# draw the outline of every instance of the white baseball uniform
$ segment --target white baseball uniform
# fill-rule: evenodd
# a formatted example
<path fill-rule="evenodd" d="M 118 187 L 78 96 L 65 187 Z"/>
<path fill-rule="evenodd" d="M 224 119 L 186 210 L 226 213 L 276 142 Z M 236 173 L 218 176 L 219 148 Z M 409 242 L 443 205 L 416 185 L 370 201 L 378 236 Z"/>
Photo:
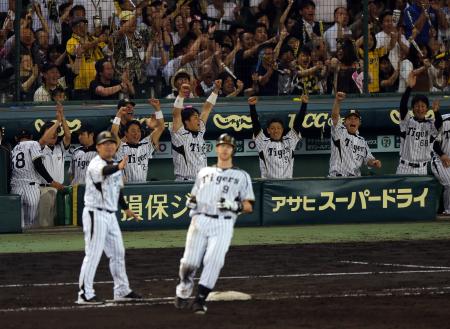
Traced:
<path fill-rule="evenodd" d="M 396 173 L 399 174 L 408 174 L 427 175 L 427 164 L 430 162 L 433 143 L 438 134 L 442 120 L 438 111 L 435 115 L 438 120 L 430 119 L 418 120 L 409 114 L 407 106 L 411 88 L 407 87 L 403 95 L 400 106 L 400 136 L 401 140 L 400 149 L 400 158 Z"/>
<path fill-rule="evenodd" d="M 124 171 L 125 178 L 127 183 L 136 182 L 147 182 L 148 166 L 149 168 L 148 161 L 152 158 L 155 151 L 155 147 L 152 142 L 151 135 L 149 135 L 141 140 L 138 144 L 135 145 L 126 143 L 122 143 L 119 148 L 116 154 L 116 158 L 118 161 L 122 160 L 125 155 L 128 155 L 128 162 L 126 167 Z"/>
<path fill-rule="evenodd" d="M 204 140 L 204 136 L 206 129 L 205 123 L 200 120 L 200 132 L 193 132 L 188 130 L 183 126 L 175 132 L 171 129 L 170 131 L 172 142 L 173 158 L 175 178 L 175 181 L 194 181 L 200 169 L 207 166 L 207 158 L 206 153 L 207 153 L 205 141 Z"/>
<path fill-rule="evenodd" d="M 85 184 L 86 171 L 90 162 L 97 154 L 96 146 L 94 145 L 88 146 L 90 147 L 81 146 L 75 149 L 72 154 L 72 159 L 71 164 L 69 168 L 69 174 L 73 177 L 71 185 L 81 184 Z"/>
<path fill-rule="evenodd" d="M 110 269 L 114 282 L 114 299 L 123 297 L 130 293 L 129 283 L 125 267 L 125 251 L 122 236 L 116 215 L 120 191 L 123 185 L 122 171 L 118 171 L 106 176 L 103 173 L 104 167 L 113 163 L 108 163 L 98 155 L 89 164 L 86 175 L 86 190 L 84 198 L 85 205 L 82 216 L 85 245 L 85 255 L 82 266 L 79 279 L 79 296 L 83 295 L 87 299 L 91 299 L 96 295 L 93 286 L 95 274 L 102 255 L 103 251 L 110 260 Z"/>
<path fill-rule="evenodd" d="M 35 141 L 22 141 L 14 147 L 12 151 L 11 160 L 12 175 L 11 178 L 11 193 L 21 195 L 22 213 L 22 228 L 31 228 L 35 223 L 38 207 L 40 195 L 39 184 L 42 178 L 36 171 L 33 164 L 34 160 L 42 156 L 41 147 L 39 143 Z"/>
<path fill-rule="evenodd" d="M 361 176 L 361 172 L 360 169 L 363 164 L 367 165 L 368 161 L 375 159 L 372 154 L 368 145 L 365 139 L 357 134 L 350 134 L 339 118 L 339 121 L 336 126 L 334 125 L 331 126 L 331 153 L 330 160 L 329 177 L 344 177 Z"/>
<path fill-rule="evenodd" d="M 431 165 L 431 170 L 435 176 L 444 187 L 443 199 L 444 205 L 444 209 L 445 213 L 450 214 L 450 167 L 445 167 L 442 163 L 440 156 L 441 154 L 450 155 L 450 114 L 442 115 L 443 121 L 443 125 L 440 134 L 434 144 L 440 144 L 434 146 L 436 151 L 436 146 L 438 146 L 439 151 L 434 152 Z M 437 154 L 435 153 L 440 152 Z"/>
<path fill-rule="evenodd" d="M 201 169 L 197 176 L 194 186 L 191 193 L 196 199 L 197 204 L 196 209 L 191 210 L 190 215 L 192 219 L 187 235 L 184 255 L 180 262 L 180 282 L 176 288 L 176 296 L 185 299 L 191 296 L 194 285 L 193 279 L 197 269 L 203 264 L 203 270 L 200 277 L 199 285 L 213 289 L 224 264 L 225 257 L 232 239 L 234 225 L 238 214 L 231 211 L 221 211 L 216 205 L 221 199 L 242 201 L 246 200 L 251 201 L 255 200 L 254 194 L 250 177 L 246 172 L 237 168 L 223 169 L 213 166 Z"/>

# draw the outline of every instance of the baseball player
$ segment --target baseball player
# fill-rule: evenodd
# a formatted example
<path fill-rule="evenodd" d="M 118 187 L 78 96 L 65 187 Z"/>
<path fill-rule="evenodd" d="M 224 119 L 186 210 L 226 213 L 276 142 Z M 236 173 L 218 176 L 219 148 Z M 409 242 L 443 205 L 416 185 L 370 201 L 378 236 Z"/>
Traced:
<path fill-rule="evenodd" d="M 180 262 L 179 277 L 179 283 L 176 288 L 175 307 L 180 309 L 189 307 L 188 299 L 191 295 L 194 287 L 194 276 L 198 268 L 203 264 L 203 268 L 200 278 L 196 297 L 192 305 L 192 309 L 195 313 L 204 314 L 206 310 L 206 298 L 215 285 L 224 262 L 233 234 L 233 229 L 237 216 L 241 213 L 248 213 L 252 212 L 255 198 L 250 177 L 246 172 L 233 166 L 232 157 L 236 149 L 236 144 L 234 138 L 227 134 L 222 134 L 217 141 L 216 150 L 218 158 L 217 165 L 203 168 L 198 173 L 187 205 L 190 209 L 191 223 L 187 235 L 184 255 Z"/>
<path fill-rule="evenodd" d="M 11 182 L 11 194 L 17 194 L 21 196 L 22 212 L 22 228 L 26 229 L 31 227 L 35 224 L 40 196 L 39 184 L 43 178 L 52 187 L 63 190 L 64 186 L 54 180 L 43 165 L 41 147 L 37 141 L 33 141 L 31 133 L 24 129 L 20 129 L 16 137 L 17 144 L 12 151 L 11 160 L 12 175 Z"/>
<path fill-rule="evenodd" d="M 134 115 L 134 108 L 136 104 L 128 98 L 124 98 L 119 101 L 117 107 L 118 111 L 122 109 L 120 118 L 118 136 L 122 139 L 125 135 L 125 129 L 128 122 L 135 120 Z M 141 127 L 142 132 L 142 136 L 144 137 L 148 136 L 151 132 L 147 124 L 142 124 Z M 117 120 L 116 123 L 117 125 Z M 111 128 L 112 130 L 112 125 Z"/>
<path fill-rule="evenodd" d="M 378 168 L 382 166 L 381 161 L 374 158 L 365 139 L 359 135 L 359 128 L 361 125 L 361 116 L 357 110 L 352 110 L 348 112 L 342 124 L 340 114 L 340 104 L 345 98 L 345 93 L 337 91 L 331 115 L 332 119 L 331 136 L 331 152 L 329 173 L 329 177 L 348 177 L 361 176 L 360 168 L 364 164 L 369 167 Z"/>
<path fill-rule="evenodd" d="M 56 122 L 47 121 L 41 129 L 41 138 L 38 140 L 42 147 L 43 161 L 44 165 L 52 177 L 59 183 L 63 184 L 64 180 L 64 168 L 65 156 L 69 148 L 71 140 L 71 133 L 64 116 L 64 108 L 59 102 L 56 106 Z M 38 213 L 39 222 L 40 226 L 53 226 L 56 215 L 56 199 L 57 191 L 46 183 L 44 180 L 40 183 L 41 195 Z M 62 139 L 59 139 L 58 135 L 61 126 L 63 127 L 64 135 Z"/>
<path fill-rule="evenodd" d="M 274 118 L 269 121 L 266 128 L 267 134 L 261 127 L 256 110 L 257 97 L 250 97 L 248 100 L 252 122 L 253 132 L 253 138 L 259 153 L 260 163 L 261 178 L 272 179 L 285 179 L 292 178 L 293 174 L 294 156 L 294 151 L 297 144 L 302 138 L 301 133 L 303 120 L 306 114 L 306 110 L 308 101 L 308 96 L 304 95 L 302 98 L 302 104 L 298 114 L 296 116 L 292 128 L 285 135 L 284 122 L 279 118 Z"/>
<path fill-rule="evenodd" d="M 408 77 L 408 85 L 402 96 L 400 104 L 400 136 L 401 140 L 400 149 L 400 158 L 396 173 L 399 174 L 408 174 L 427 175 L 427 165 L 430 161 L 432 148 L 434 142 L 442 125 L 442 117 L 439 111 L 439 104 L 434 104 L 433 108 L 435 119 L 428 119 L 425 117 L 429 108 L 429 103 L 428 98 L 424 95 L 415 95 L 412 100 L 411 104 L 413 112 L 413 117 L 408 111 L 408 103 L 410 94 L 412 89 L 416 83 L 416 75 L 412 71 Z"/>
<path fill-rule="evenodd" d="M 221 79 L 214 82 L 214 89 L 204 104 L 201 114 L 195 107 L 183 107 L 184 97 L 190 94 L 190 87 L 187 83 L 182 85 L 179 94 L 174 102 L 173 113 L 173 120 L 172 129 L 170 130 L 172 143 L 174 169 L 175 175 L 175 181 L 193 181 L 200 169 L 207 166 L 206 147 L 204 137 L 208 117 L 215 104 L 222 85 Z"/>
<path fill-rule="evenodd" d="M 121 144 L 116 155 L 116 159 L 120 161 L 126 154 L 128 157 L 128 164 L 124 171 L 125 178 L 127 182 L 144 182 L 147 180 L 148 166 L 148 162 L 152 157 L 153 154 L 158 147 L 160 138 L 165 128 L 164 118 L 160 106 L 159 100 L 155 99 L 149 99 L 149 104 L 152 105 L 155 110 L 154 117 L 147 120 L 147 125 L 153 129 L 153 132 L 148 136 L 141 139 L 141 123 L 137 120 L 133 120 L 128 122 L 125 127 L 125 142 Z M 124 114 L 124 109 L 120 109 L 114 121 L 111 131 L 114 135 L 118 133 L 120 120 L 119 117 Z"/>
<path fill-rule="evenodd" d="M 69 173 L 72 179 L 71 181 L 71 185 L 81 184 L 85 184 L 85 179 L 87 168 L 90 162 L 97 154 L 96 148 L 94 142 L 94 129 L 89 124 L 83 123 L 78 131 L 78 138 L 81 145 L 73 151 L 71 164 L 69 168 Z"/>
<path fill-rule="evenodd" d="M 121 191 L 123 184 L 122 170 L 126 167 L 128 158 L 124 157 L 120 163 L 114 163 L 113 158 L 117 149 L 117 137 L 108 131 L 104 131 L 97 136 L 96 145 L 98 154 L 89 164 L 86 175 L 86 190 L 84 198 L 84 206 L 82 218 L 85 243 L 85 255 L 82 265 L 79 280 L 78 304 L 99 304 L 103 303 L 96 297 L 93 286 L 95 274 L 103 251 L 109 259 L 110 270 L 114 281 L 114 301 L 120 301 L 136 300 L 142 297 L 130 289 L 125 267 L 125 251 L 122 236 L 116 216 L 118 209 L 118 202 L 129 218 L 140 219 L 128 207 Z"/>
<path fill-rule="evenodd" d="M 443 122 L 441 131 L 437 139 L 434 143 L 433 148 L 434 151 L 432 159 L 431 168 L 432 171 L 435 176 L 444 187 L 443 195 L 443 199 L 444 207 L 443 215 L 450 215 L 450 145 L 450 113 L 442 115 Z"/>

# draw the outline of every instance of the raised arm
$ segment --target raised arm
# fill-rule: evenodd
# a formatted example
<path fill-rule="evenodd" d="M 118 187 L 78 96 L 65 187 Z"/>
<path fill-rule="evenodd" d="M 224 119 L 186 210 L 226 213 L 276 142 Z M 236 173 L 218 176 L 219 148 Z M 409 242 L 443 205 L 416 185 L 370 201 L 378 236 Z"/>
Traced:
<path fill-rule="evenodd" d="M 252 122 L 252 128 L 254 137 L 256 137 L 261 131 L 261 125 L 259 121 L 258 115 L 256 109 L 256 105 L 258 101 L 257 97 L 253 97 L 255 96 L 248 98 L 248 102 L 250 110 L 250 114 Z"/>
<path fill-rule="evenodd" d="M 154 129 L 151 135 L 151 140 L 153 144 L 157 147 L 158 147 L 160 138 L 165 128 L 165 124 L 163 114 L 161 110 L 160 103 L 161 102 L 157 99 L 153 99 L 153 98 L 148 100 L 150 105 L 155 109 L 155 117 L 157 124 L 154 128 Z"/>
<path fill-rule="evenodd" d="M 214 89 L 206 101 L 203 105 L 201 114 L 200 115 L 200 119 L 206 124 L 208 118 L 211 111 L 216 103 L 217 98 L 220 91 L 222 87 L 222 80 L 219 79 L 214 81 Z"/>
<path fill-rule="evenodd" d="M 414 86 L 415 86 L 416 82 L 416 76 L 413 70 L 409 75 L 407 81 L 408 85 L 405 90 L 402 96 L 400 104 L 400 119 L 403 120 L 406 116 L 408 112 L 408 103 L 411 91 Z"/>
<path fill-rule="evenodd" d="M 297 134 L 301 132 L 303 136 L 305 130 L 302 126 L 306 113 L 307 109 L 307 105 L 309 101 L 309 97 L 306 95 L 302 95 L 301 98 L 301 106 L 299 111 L 294 119 L 293 128 L 297 133 Z"/>
<path fill-rule="evenodd" d="M 122 118 L 125 113 L 126 113 L 127 109 L 126 107 L 121 107 L 117 112 L 112 125 L 111 129 L 111 133 L 117 137 L 119 136 L 119 132 Z"/>
<path fill-rule="evenodd" d="M 434 122 L 435 128 L 439 131 L 440 128 L 442 127 L 443 121 L 440 111 L 439 112 L 440 106 L 440 101 L 438 100 L 434 100 L 432 106 L 435 117 L 435 121 Z"/>
<path fill-rule="evenodd" d="M 69 127 L 65 118 L 64 112 L 64 108 L 62 104 L 61 103 L 57 103 L 56 107 L 57 113 L 60 117 L 60 120 L 62 124 L 64 135 L 63 139 L 64 147 L 67 149 L 69 145 L 70 147 L 71 141 L 71 132 Z"/>
<path fill-rule="evenodd" d="M 183 110 L 184 106 L 184 98 L 189 96 L 191 91 L 191 88 L 189 84 L 183 84 L 180 89 L 178 95 L 175 100 L 174 102 L 172 114 L 173 115 L 172 124 L 172 130 L 173 132 L 177 132 L 183 125 L 183 123 L 181 117 L 181 111 Z"/>
<path fill-rule="evenodd" d="M 340 118 L 340 106 L 341 102 L 345 99 L 346 95 L 344 92 L 337 92 L 336 95 L 332 110 L 332 122 L 335 127 L 338 123 Z"/>

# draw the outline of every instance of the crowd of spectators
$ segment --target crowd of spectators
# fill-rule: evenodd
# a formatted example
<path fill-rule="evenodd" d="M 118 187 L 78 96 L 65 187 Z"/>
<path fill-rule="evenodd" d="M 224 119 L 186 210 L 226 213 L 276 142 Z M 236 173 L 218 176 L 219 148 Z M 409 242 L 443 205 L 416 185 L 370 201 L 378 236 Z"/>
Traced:
<path fill-rule="evenodd" d="M 368 0 L 368 76 L 364 77 L 363 9 L 361 0 L 249 0 L 238 1 L 202 0 L 157 1 L 143 0 L 46 0 L 22 1 L 20 28 L 20 69 L 14 69 L 15 57 L 15 0 L 0 0 L 0 89 L 7 95 L 13 95 L 17 73 L 21 84 L 20 100 L 41 102 L 66 99 L 74 100 L 87 99 L 103 100 L 127 98 L 175 98 L 179 86 L 184 83 L 192 84 L 191 97 L 207 97 L 213 89 L 215 80 L 221 79 L 223 83 L 222 97 L 265 95 L 331 94 L 340 91 L 348 93 L 362 93 L 365 78 L 371 93 L 404 92 L 409 72 L 415 71 L 417 78 L 415 90 L 423 92 L 448 91 L 449 71 L 448 49 L 450 36 L 450 12 L 447 0 Z"/>

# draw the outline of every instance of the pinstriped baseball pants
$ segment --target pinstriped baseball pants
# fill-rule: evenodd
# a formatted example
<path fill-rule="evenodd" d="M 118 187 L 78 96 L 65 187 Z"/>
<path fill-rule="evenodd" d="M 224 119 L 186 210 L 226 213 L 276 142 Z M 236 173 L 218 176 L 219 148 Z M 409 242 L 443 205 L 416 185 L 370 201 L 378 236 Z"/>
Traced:
<path fill-rule="evenodd" d="M 444 209 L 446 213 L 450 214 L 450 168 L 448 168 L 444 167 L 441 161 L 438 157 L 434 157 L 432 162 L 431 164 L 431 168 L 434 175 L 437 178 L 444 188 L 443 197 Z"/>
<path fill-rule="evenodd" d="M 187 234 L 185 250 L 183 257 L 180 262 L 180 272 L 179 270 L 180 282 L 176 288 L 176 296 L 186 299 L 191 296 L 194 286 L 194 276 L 196 271 L 201 265 L 203 260 L 203 269 L 200 277 L 199 284 L 213 290 L 216 283 L 224 263 L 226 254 L 229 248 L 233 234 L 234 219 L 225 219 L 213 218 L 202 215 L 195 215 L 192 220 Z"/>
<path fill-rule="evenodd" d="M 94 209 L 90 209 L 85 207 L 82 214 L 85 245 L 85 255 L 80 272 L 79 283 L 79 295 L 84 294 L 87 300 L 95 296 L 95 291 L 93 287 L 95 274 L 103 252 L 104 251 L 109 260 L 110 271 L 112 275 L 114 283 L 114 298 L 119 298 L 125 296 L 131 292 L 125 266 L 125 251 L 122 236 L 115 213 L 111 213 Z"/>
<path fill-rule="evenodd" d="M 23 184 L 13 184 L 11 187 L 11 194 L 17 194 L 21 196 L 21 200 L 22 210 L 21 220 L 22 228 L 29 228 L 33 226 L 36 221 L 38 208 L 40 197 L 40 190 L 38 185 L 32 185 L 28 182 L 24 182 Z"/>

